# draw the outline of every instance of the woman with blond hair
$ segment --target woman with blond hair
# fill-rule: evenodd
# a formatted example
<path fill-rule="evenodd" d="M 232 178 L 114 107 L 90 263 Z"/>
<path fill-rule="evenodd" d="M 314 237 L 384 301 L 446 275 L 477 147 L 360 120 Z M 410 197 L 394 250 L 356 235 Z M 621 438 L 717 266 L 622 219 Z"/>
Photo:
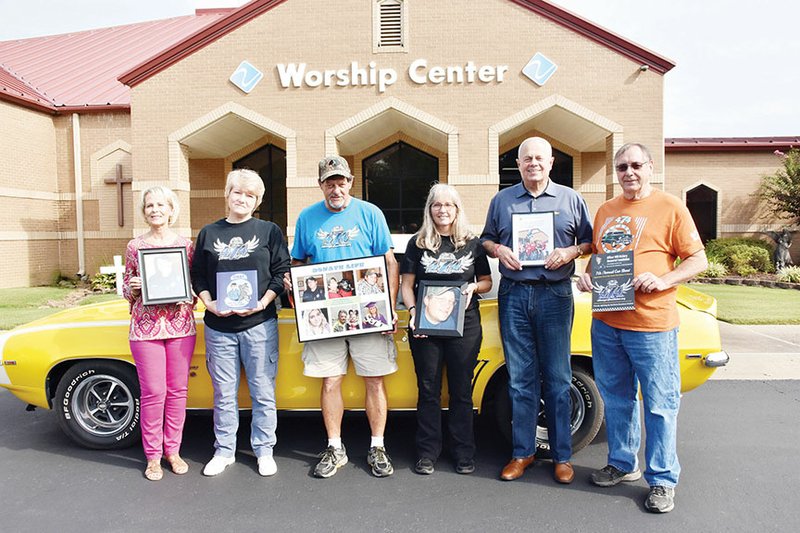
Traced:
<path fill-rule="evenodd" d="M 168 188 L 156 186 L 142 192 L 140 209 L 150 231 L 131 240 L 127 246 L 122 295 L 129 301 L 131 317 L 129 341 L 140 384 L 141 434 L 147 464 L 144 474 L 148 480 L 157 481 L 164 477 L 160 459 L 164 456 L 175 474 L 185 474 L 189 467 L 179 454 L 185 417 L 190 362 L 194 350 L 196 335 L 192 301 L 164 304 L 144 305 L 142 298 L 142 281 L 138 250 L 167 247 L 185 247 L 190 261 L 193 254 L 193 246 L 190 240 L 177 234 L 170 227 L 179 215 L 179 204 L 175 193 Z"/>
<path fill-rule="evenodd" d="M 474 456 L 473 411 L 471 381 L 482 339 L 482 333 L 477 295 L 489 291 L 492 286 L 491 273 L 487 258 L 478 237 L 469 230 L 460 196 L 454 187 L 444 184 L 435 184 L 430 191 L 425 205 L 422 227 L 409 242 L 401 267 L 403 301 L 409 310 L 410 346 L 415 366 L 418 388 L 416 450 L 417 454 L 416 473 L 431 474 L 442 449 L 441 392 L 443 367 L 447 368 L 449 403 L 448 425 L 451 438 L 450 451 L 458 474 L 471 474 L 475 469 Z M 420 280 L 452 281 L 455 285 L 467 282 L 463 293 L 466 297 L 463 337 L 442 337 L 417 335 L 413 333 L 418 289 Z"/>
<path fill-rule="evenodd" d="M 253 214 L 263 198 L 265 188 L 261 177 L 253 170 L 234 170 L 228 174 L 225 189 L 227 217 L 203 227 L 198 236 L 192 272 L 192 279 L 195 291 L 206 307 L 204 320 L 207 364 L 214 391 L 214 413 L 215 453 L 202 472 L 207 476 L 218 475 L 235 462 L 236 440 L 239 418 L 237 395 L 239 386 L 240 368 L 244 368 L 252 402 L 251 445 L 258 462 L 259 473 L 263 476 L 274 475 L 278 469 L 272 454 L 276 440 L 277 417 L 275 399 L 275 382 L 278 360 L 278 331 L 275 299 L 284 291 L 283 278 L 289 267 L 289 254 L 280 229 L 274 223 L 254 218 Z M 217 273 L 238 273 L 255 270 L 257 279 L 254 289 L 257 299 L 254 308 L 221 311 L 218 305 Z"/>

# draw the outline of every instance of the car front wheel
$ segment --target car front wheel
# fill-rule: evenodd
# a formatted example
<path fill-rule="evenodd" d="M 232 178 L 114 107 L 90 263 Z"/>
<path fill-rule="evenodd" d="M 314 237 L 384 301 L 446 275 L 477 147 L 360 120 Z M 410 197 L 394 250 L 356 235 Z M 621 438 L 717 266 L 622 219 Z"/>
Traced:
<path fill-rule="evenodd" d="M 57 385 L 54 407 L 57 411 L 59 424 L 64 432 L 79 445 L 96 449 L 112 449 L 130 446 L 140 439 L 140 391 L 135 369 L 127 364 L 106 361 L 98 362 L 80 362 L 67 370 Z"/>

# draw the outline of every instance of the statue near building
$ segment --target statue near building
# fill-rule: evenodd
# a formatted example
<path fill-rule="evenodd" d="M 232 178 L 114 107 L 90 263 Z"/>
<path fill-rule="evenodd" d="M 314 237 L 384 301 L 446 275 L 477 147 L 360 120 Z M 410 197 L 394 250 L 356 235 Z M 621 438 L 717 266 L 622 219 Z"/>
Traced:
<path fill-rule="evenodd" d="M 773 262 L 777 270 L 794 264 L 789 251 L 792 241 L 793 236 L 796 231 L 789 230 L 787 227 L 778 232 L 772 231 L 762 232 L 767 235 L 775 242 L 776 246 L 773 255 Z"/>

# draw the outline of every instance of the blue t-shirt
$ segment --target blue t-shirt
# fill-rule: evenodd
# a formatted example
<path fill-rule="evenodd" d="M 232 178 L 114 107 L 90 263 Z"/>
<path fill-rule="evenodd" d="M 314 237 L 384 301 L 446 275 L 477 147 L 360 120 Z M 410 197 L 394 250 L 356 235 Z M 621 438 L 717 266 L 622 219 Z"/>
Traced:
<path fill-rule="evenodd" d="M 544 192 L 537 197 L 530 194 L 521 182 L 498 192 L 491 201 L 481 239 L 512 247 L 512 213 L 554 212 L 554 248 L 561 248 L 573 245 L 592 242 L 592 227 L 586 202 L 579 193 L 568 187 L 556 184 L 551 179 Z M 500 262 L 499 267 L 502 276 L 516 281 L 533 280 L 560 281 L 569 278 L 576 268 L 573 260 L 557 269 L 549 271 L 542 266 L 526 266 L 520 271 L 511 271 Z"/>
<path fill-rule="evenodd" d="M 382 211 L 372 204 L 352 197 L 349 204 L 344 210 L 337 212 L 329 211 L 323 200 L 306 208 L 301 212 L 296 224 L 294 242 L 291 255 L 294 259 L 311 263 L 319 263 L 371 256 L 383 255 L 392 248 L 391 234 Z"/>

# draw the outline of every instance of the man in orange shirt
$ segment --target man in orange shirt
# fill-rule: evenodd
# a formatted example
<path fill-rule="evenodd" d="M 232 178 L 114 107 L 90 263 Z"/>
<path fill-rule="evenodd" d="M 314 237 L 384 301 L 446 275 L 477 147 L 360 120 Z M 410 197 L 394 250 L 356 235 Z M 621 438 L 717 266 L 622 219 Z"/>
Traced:
<path fill-rule="evenodd" d="M 638 480 L 641 476 L 637 457 L 641 436 L 638 395 L 640 385 L 644 404 L 644 419 L 647 436 L 645 454 L 646 466 L 644 476 L 651 488 L 644 505 L 649 512 L 664 513 L 674 509 L 674 490 L 681 472 L 676 449 L 677 421 L 680 399 L 680 382 L 677 337 L 679 321 L 676 300 L 677 286 L 707 268 L 707 261 L 701 239 L 686 206 L 677 198 L 652 187 L 653 161 L 649 150 L 641 144 L 631 143 L 620 148 L 613 159 L 622 194 L 604 203 L 597 212 L 594 223 L 593 254 L 633 251 L 634 267 L 635 310 L 593 312 L 592 333 L 593 365 L 598 386 L 605 403 L 605 416 L 608 438 L 608 465 L 592 474 L 593 483 L 607 488 L 621 482 Z M 581 275 L 576 286 L 587 293 L 593 289 L 589 272 Z M 678 266 L 674 266 L 676 258 L 682 259 Z"/>

